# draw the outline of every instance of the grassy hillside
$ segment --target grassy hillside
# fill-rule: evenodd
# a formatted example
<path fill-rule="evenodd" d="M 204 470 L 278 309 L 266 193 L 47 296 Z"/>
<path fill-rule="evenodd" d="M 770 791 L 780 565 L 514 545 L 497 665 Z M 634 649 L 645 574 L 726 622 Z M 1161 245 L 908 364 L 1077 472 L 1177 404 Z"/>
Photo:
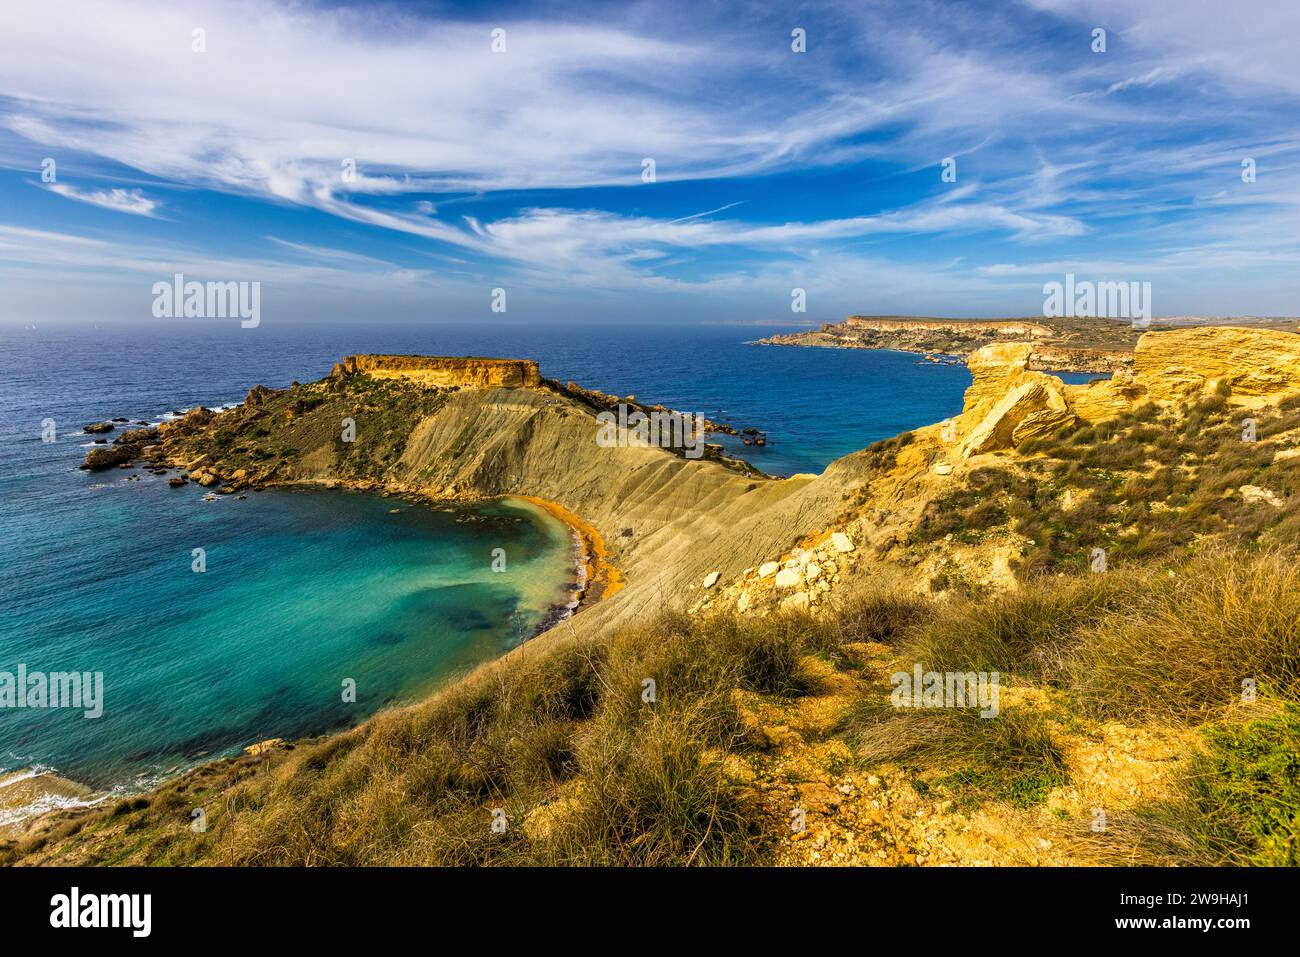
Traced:
<path fill-rule="evenodd" d="M 1027 546 L 1016 568 L 1023 577 L 1046 571 L 1086 570 L 1092 548 L 1105 548 L 1110 562 L 1138 561 L 1169 555 L 1209 536 L 1234 542 L 1287 544 L 1300 541 L 1300 515 L 1283 505 L 1300 491 L 1300 458 L 1288 452 L 1300 434 L 1300 396 L 1285 400 L 1276 408 L 1247 413 L 1230 406 L 1224 394 L 1203 399 L 1185 413 L 1149 404 L 1117 418 L 1023 446 L 1016 457 L 974 471 L 962 486 L 931 501 L 909 540 L 915 547 L 950 541 L 971 544 L 1017 535 Z M 1256 423 L 1256 441 L 1242 441 L 1243 420 L 1248 417 Z"/>

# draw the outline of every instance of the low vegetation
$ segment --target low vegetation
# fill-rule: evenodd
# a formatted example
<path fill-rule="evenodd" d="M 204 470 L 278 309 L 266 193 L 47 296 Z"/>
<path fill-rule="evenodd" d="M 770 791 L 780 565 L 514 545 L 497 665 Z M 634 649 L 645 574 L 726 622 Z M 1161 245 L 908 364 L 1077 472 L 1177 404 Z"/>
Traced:
<path fill-rule="evenodd" d="M 258 400 L 215 418 L 207 444 L 218 453 L 227 473 L 239 468 L 268 479 L 292 479 L 301 456 L 315 449 L 333 448 L 336 473 L 344 478 L 373 479 L 383 475 L 400 461 L 413 424 L 440 409 L 453 389 L 418 388 L 400 379 L 374 379 L 363 375 L 295 386 L 281 391 L 264 390 Z M 354 423 L 353 433 L 345 441 L 344 430 L 348 418 Z"/>
<path fill-rule="evenodd" d="M 948 539 L 970 544 L 1009 530 L 1029 543 L 1015 569 L 1023 581 L 1046 572 L 1087 570 L 1093 548 L 1105 549 L 1110 564 L 1174 558 L 1207 538 L 1245 546 L 1300 543 L 1300 512 L 1285 505 L 1300 492 L 1300 457 L 1275 458 L 1277 452 L 1300 432 L 1300 397 L 1259 413 L 1245 413 L 1228 405 L 1225 395 L 1211 395 L 1185 415 L 1148 405 L 1102 424 L 1085 425 L 1057 438 L 1027 442 L 1008 464 L 976 470 L 962 487 L 930 503 L 911 540 L 917 546 Z M 1247 417 L 1255 423 L 1255 441 L 1242 440 Z"/>

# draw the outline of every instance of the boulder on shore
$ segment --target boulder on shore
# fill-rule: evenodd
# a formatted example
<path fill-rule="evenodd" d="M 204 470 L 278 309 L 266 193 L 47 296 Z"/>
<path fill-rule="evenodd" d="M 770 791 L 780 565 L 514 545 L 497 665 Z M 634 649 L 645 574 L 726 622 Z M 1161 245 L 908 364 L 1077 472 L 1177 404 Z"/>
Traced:
<path fill-rule="evenodd" d="M 88 453 L 80 469 L 96 471 L 130 463 L 136 456 L 137 448 L 133 446 L 123 445 L 107 446 L 92 448 Z"/>
<path fill-rule="evenodd" d="M 284 746 L 286 743 L 283 738 L 272 738 L 247 746 L 244 750 L 248 755 L 256 756 L 264 753 Z"/>

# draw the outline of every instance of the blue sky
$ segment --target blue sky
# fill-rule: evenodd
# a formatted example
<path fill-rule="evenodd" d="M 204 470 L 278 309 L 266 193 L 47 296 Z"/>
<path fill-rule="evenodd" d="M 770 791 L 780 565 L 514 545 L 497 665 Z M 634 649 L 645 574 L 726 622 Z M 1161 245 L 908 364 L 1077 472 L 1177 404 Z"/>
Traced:
<path fill-rule="evenodd" d="M 995 3 L 623 4 L 387 4 L 53 0 L 7 10 L 0 55 L 0 322 L 149 320 L 152 284 L 183 271 L 188 279 L 260 281 L 266 320 L 467 319 L 490 316 L 492 289 L 504 288 L 511 320 L 825 322 L 851 314 L 1038 315 L 1045 283 L 1072 271 L 1081 278 L 1152 282 L 1155 315 L 1300 315 L 1300 5 L 1288 0 L 1235 4 L 1169 0 L 1004 0 Z M 806 289 L 807 314 L 791 313 L 791 289 Z M 941 180 L 944 158 L 956 159 L 956 182 Z M 806 53 L 791 50 L 794 29 L 806 31 Z M 1106 30 L 1106 52 L 1093 52 L 1093 29 Z M 1242 182 L 1243 159 L 1255 161 L 1256 182 Z M 655 182 L 643 182 L 644 159 L 655 160 Z M 505 30 L 505 52 L 491 49 L 495 29 Z M 193 30 L 204 30 L 205 52 L 194 52 Z M 55 160 L 55 181 L 41 177 L 45 159 Z"/>

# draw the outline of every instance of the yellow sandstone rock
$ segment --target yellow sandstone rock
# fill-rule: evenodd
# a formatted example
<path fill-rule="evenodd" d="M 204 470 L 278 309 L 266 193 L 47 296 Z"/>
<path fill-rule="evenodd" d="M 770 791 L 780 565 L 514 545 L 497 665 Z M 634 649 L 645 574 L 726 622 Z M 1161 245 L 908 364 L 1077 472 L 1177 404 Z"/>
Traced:
<path fill-rule="evenodd" d="M 1249 407 L 1275 402 L 1286 395 L 1300 393 L 1300 335 L 1276 330 L 1235 327 L 1199 327 L 1146 333 L 1138 340 L 1132 373 L 1119 369 L 1110 379 L 1081 385 L 1065 385 L 1058 377 L 1027 369 L 1033 348 L 1029 343 L 993 343 L 978 350 L 968 359 L 973 381 L 965 395 L 963 412 L 955 421 L 961 457 L 1014 448 L 1030 439 L 1048 437 L 1072 425 L 1078 418 L 1090 423 L 1116 417 L 1147 402 L 1182 404 L 1227 385 L 1233 403 Z"/>
<path fill-rule="evenodd" d="M 1050 384 L 1054 377 L 1043 376 L 1028 379 L 1015 385 L 997 402 L 993 405 L 980 421 L 967 435 L 960 448 L 963 457 L 1014 447 L 1026 438 L 1041 435 L 1048 435 L 1074 420 L 1069 411 L 1059 389 Z M 1016 441 L 1017 430 L 1021 437 Z"/>
<path fill-rule="evenodd" d="M 272 738 L 254 744 L 249 746 L 244 749 L 247 754 L 254 756 L 273 750 L 284 745 L 285 741 L 281 738 Z"/>
<path fill-rule="evenodd" d="M 1183 401 L 1214 390 L 1218 383 L 1227 382 L 1234 398 L 1244 397 L 1269 399 L 1300 391 L 1300 335 L 1277 330 L 1230 327 L 1200 327 L 1196 328 L 1147 333 L 1137 343 L 1134 362 L 1134 378 L 1145 387 L 1152 400 L 1162 402 Z"/>
<path fill-rule="evenodd" d="M 1069 407 L 1079 418 L 1091 423 L 1115 417 L 1140 405 L 1146 398 L 1146 389 L 1135 381 L 1128 370 L 1119 370 L 1108 380 L 1098 380 L 1085 384 L 1063 386 L 1063 394 Z"/>

